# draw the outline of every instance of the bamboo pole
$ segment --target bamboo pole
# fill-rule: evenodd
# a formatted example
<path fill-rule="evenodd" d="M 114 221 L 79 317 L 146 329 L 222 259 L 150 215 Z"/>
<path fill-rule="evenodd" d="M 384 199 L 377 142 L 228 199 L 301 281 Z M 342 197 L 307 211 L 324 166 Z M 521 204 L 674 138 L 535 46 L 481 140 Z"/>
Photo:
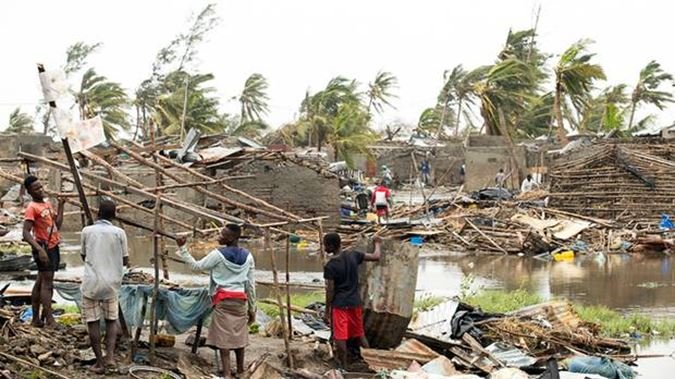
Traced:
<path fill-rule="evenodd" d="M 273 245 L 271 240 L 269 228 L 264 229 L 264 239 L 265 251 L 270 255 L 271 259 L 275 296 L 280 313 L 280 319 L 286 352 L 287 352 L 288 364 L 290 369 L 294 369 L 294 363 L 290 347 L 290 343 L 288 331 L 284 317 L 285 312 L 280 290 L 279 289 L 279 282 L 276 258 Z"/>
<path fill-rule="evenodd" d="M 224 189 L 243 197 L 259 205 L 263 206 L 280 213 L 290 219 L 298 220 L 302 218 L 288 211 L 282 209 L 261 199 L 229 186 L 219 181 L 218 185 Z M 168 164 L 191 174 L 201 179 L 208 180 L 212 180 L 214 179 L 193 169 L 182 165 L 174 161 L 155 153 L 153 156 L 157 157 L 162 161 Z"/>
<path fill-rule="evenodd" d="M 291 304 L 290 283 L 290 239 L 288 236 L 284 239 L 286 240 L 285 252 L 285 256 L 286 282 L 285 281 L 286 287 L 286 302 L 289 306 Z M 287 306 L 287 315 L 289 330 L 288 334 L 290 339 L 292 340 L 293 334 L 292 319 L 291 308 Z"/>
<path fill-rule="evenodd" d="M 158 232 L 159 228 L 159 224 L 160 204 L 162 200 L 160 195 L 157 194 L 156 199 L 153 238 L 153 251 L 154 281 L 151 317 L 150 342 L 150 360 L 154 362 L 155 356 L 156 339 L 158 319 L 157 318 L 157 309 L 160 277 L 159 276 L 159 247 L 158 240 L 159 236 Z"/>
<path fill-rule="evenodd" d="M 149 231 L 153 231 L 153 228 L 136 221 L 117 214 L 115 219 L 123 223 Z M 23 183 L 23 179 L 5 172 L 5 171 L 0 168 L 0 177 L 20 184 Z M 171 233 L 160 230 L 159 233 L 167 238 L 176 239 L 176 235 Z M 67 199 L 67 203 L 81 208 L 83 206 L 78 202 L 73 200 Z M 57 192 L 49 190 L 45 190 L 46 193 L 51 196 L 54 196 Z M 91 208 L 92 211 L 98 212 L 98 208 L 92 207 Z"/>
<path fill-rule="evenodd" d="M 99 189 L 87 183 L 82 183 L 86 188 L 95 189 L 96 191 L 92 196 L 104 195 L 110 198 L 131 208 L 141 211 L 145 213 L 154 214 L 153 210 L 142 206 L 128 200 L 121 196 L 116 195 L 114 192 Z M 161 218 L 172 223 L 180 226 L 187 229 L 192 229 L 193 225 L 188 224 L 165 215 L 161 214 L 160 215 Z M 121 209 L 121 206 L 116 209 Z"/>
<path fill-rule="evenodd" d="M 240 176 L 230 176 L 221 178 L 217 180 L 213 180 L 200 182 L 184 183 L 179 184 L 165 185 L 158 187 L 143 188 L 145 190 L 151 192 L 157 191 L 161 191 L 170 189 L 185 188 L 200 186 L 210 185 L 225 181 L 249 178 L 254 178 L 256 175 L 242 175 Z"/>
<path fill-rule="evenodd" d="M 465 218 L 466 223 L 479 233 L 482 236 L 488 240 L 492 245 L 505 254 L 508 254 L 508 252 L 482 231 L 478 228 L 467 218 Z"/>
<path fill-rule="evenodd" d="M 218 222 L 223 223 L 227 220 L 234 222 L 243 223 L 243 220 L 223 213 L 219 216 L 213 215 L 209 209 L 202 210 L 201 207 L 186 203 L 164 195 L 163 202 L 172 207 L 195 216 L 207 218 Z M 88 172 L 82 171 L 81 174 L 89 179 L 113 186 L 124 188 L 131 193 L 151 199 L 155 199 L 155 195 L 141 189 L 132 187 Z M 31 160 L 43 163 L 66 170 L 67 166 L 29 153 L 21 152 L 18 154 Z"/>
<path fill-rule="evenodd" d="M 162 252 L 161 257 L 163 275 L 164 279 L 168 280 L 170 279 L 169 274 L 168 261 L 164 253 L 165 249 L 165 243 L 164 238 L 160 236 L 154 238 L 159 238 L 159 250 Z M 159 223 L 157 229 L 164 229 L 163 219 L 161 217 L 163 215 L 163 207 L 160 203 L 156 203 L 155 207 L 159 210 L 155 217 L 160 217 L 157 221 L 155 221 Z M 156 169 L 155 172 L 155 179 L 156 187 L 159 188 L 163 185 L 163 179 L 161 171 Z M 155 129 L 151 119 L 150 137 L 152 145 L 155 145 Z M 161 194 L 161 190 L 154 190 L 155 193 L 159 198 Z M 156 274 L 155 281 L 158 281 L 157 270 L 156 268 Z M 154 163 L 157 163 L 156 159 L 154 159 Z M 157 262 L 155 262 L 155 267 L 157 266 Z"/>
<path fill-rule="evenodd" d="M 322 261 L 322 265 L 323 263 L 324 267 L 327 262 L 327 255 L 325 251 L 325 248 L 323 240 L 324 236 L 323 226 L 322 224 L 322 220 L 318 220 L 319 236 L 319 240 L 320 254 Z"/>
<path fill-rule="evenodd" d="M 276 219 L 288 220 L 289 217 L 284 216 L 247 205 L 230 199 L 224 196 L 205 189 L 200 187 L 193 187 L 195 191 L 220 201 L 231 206 L 257 214 L 261 214 Z M 145 158 L 139 154 L 134 152 L 129 149 L 114 142 L 111 142 L 111 145 L 120 151 L 126 153 L 143 165 L 159 170 L 166 176 L 179 183 L 184 183 L 187 181 L 170 172 L 163 167 Z"/>

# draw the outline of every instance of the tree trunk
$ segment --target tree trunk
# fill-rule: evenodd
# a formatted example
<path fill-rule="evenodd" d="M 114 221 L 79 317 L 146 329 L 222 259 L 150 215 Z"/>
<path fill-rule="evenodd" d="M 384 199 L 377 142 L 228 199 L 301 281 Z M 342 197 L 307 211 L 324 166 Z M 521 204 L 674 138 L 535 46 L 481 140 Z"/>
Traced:
<path fill-rule="evenodd" d="M 566 134 L 567 134 L 565 130 L 563 120 L 561 100 L 562 92 L 562 87 L 559 78 L 557 78 L 556 83 L 556 89 L 554 99 L 554 110 L 556 113 L 556 117 L 558 125 L 557 131 L 558 135 L 558 139 L 561 144 L 567 144 L 569 141 Z"/>
<path fill-rule="evenodd" d="M 455 132 L 454 134 L 456 138 L 459 134 L 460 123 L 463 100 L 461 96 L 458 100 L 458 105 L 457 118 L 455 128 Z"/>
<path fill-rule="evenodd" d="M 48 109 L 46 114 L 43 119 L 43 135 L 48 135 L 49 129 L 49 119 L 51 115 L 52 109 L 51 111 L 51 107 L 48 106 Z"/>
<path fill-rule="evenodd" d="M 443 108 L 441 116 L 436 137 L 438 139 L 440 139 L 447 114 L 447 110 L 448 106 L 447 98 L 446 96 L 446 101 L 444 101 L 443 106 Z"/>
<path fill-rule="evenodd" d="M 634 120 L 634 116 L 636 108 L 637 103 L 636 101 L 632 101 L 630 117 L 629 118 L 628 130 L 630 131 L 632 127 Z"/>

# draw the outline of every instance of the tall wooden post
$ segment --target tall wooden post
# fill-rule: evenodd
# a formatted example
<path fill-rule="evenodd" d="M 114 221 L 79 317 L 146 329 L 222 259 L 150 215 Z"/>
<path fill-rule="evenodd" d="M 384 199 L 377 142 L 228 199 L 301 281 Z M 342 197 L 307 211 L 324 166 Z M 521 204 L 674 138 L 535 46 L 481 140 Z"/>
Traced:
<path fill-rule="evenodd" d="M 67 137 L 61 139 L 64 149 L 64 150 L 73 179 L 74 183 L 79 195 L 79 199 L 88 225 L 93 224 L 93 219 L 80 179 L 79 173 L 75 164 Z M 41 74 L 45 72 L 44 66 L 42 64 L 38 64 L 38 73 Z M 56 101 L 50 101 L 49 106 L 52 110 L 56 108 Z"/>
<path fill-rule="evenodd" d="M 286 289 L 287 316 L 289 333 L 289 339 L 292 339 L 293 335 L 292 316 L 291 305 L 290 282 L 290 236 L 285 236 L 286 241 L 285 252 L 285 260 L 286 278 L 285 276 Z"/>
<path fill-rule="evenodd" d="M 155 354 L 156 338 L 158 321 L 157 316 L 157 309 L 160 277 L 159 276 L 159 242 L 158 244 L 159 236 L 159 213 L 161 201 L 161 197 L 158 193 L 156 197 L 154 220 L 153 243 L 153 255 L 154 277 L 154 284 L 152 300 L 151 322 L 150 333 L 150 344 L 151 350 L 149 355 L 154 362 Z"/>
<path fill-rule="evenodd" d="M 168 255 L 165 249 L 165 240 L 161 235 L 159 238 L 160 243 L 159 247 L 162 265 L 163 276 L 165 280 L 169 280 L 169 273 L 167 255 Z M 158 188 L 163 186 L 163 177 L 161 171 L 155 169 L 155 187 Z M 152 119 L 150 119 L 150 133 L 151 145 L 155 147 L 155 127 L 154 123 Z M 158 214 L 160 218 L 159 223 L 159 229 L 164 231 L 164 224 L 162 216 L 163 214 L 163 206 L 160 204 L 158 204 L 159 210 Z M 159 196 L 162 191 L 156 189 L 155 194 Z M 157 163 L 157 158 L 153 153 L 153 159 L 154 163 Z"/>
<path fill-rule="evenodd" d="M 293 358 L 291 353 L 289 336 L 288 332 L 289 330 L 286 326 L 286 322 L 284 319 L 285 310 L 283 304 L 281 294 L 279 287 L 279 282 L 276 258 L 273 245 L 271 240 L 269 227 L 264 228 L 264 250 L 271 258 L 273 277 L 275 295 L 279 309 L 280 320 L 285 347 L 287 353 L 289 369 L 293 370 L 294 366 Z M 290 307 L 291 303 L 286 305 Z"/>

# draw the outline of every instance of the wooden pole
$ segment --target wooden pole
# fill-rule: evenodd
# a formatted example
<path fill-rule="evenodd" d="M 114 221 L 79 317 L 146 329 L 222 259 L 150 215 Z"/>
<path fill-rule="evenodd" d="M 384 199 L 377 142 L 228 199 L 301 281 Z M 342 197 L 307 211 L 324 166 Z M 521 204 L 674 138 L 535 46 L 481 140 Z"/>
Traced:
<path fill-rule="evenodd" d="M 323 240 L 324 238 L 324 233 L 323 229 L 322 220 L 318 220 L 319 236 L 319 240 L 320 254 L 322 261 L 322 265 L 323 263 L 324 267 L 327 262 L 327 255 L 325 251 L 325 248 Z"/>
<path fill-rule="evenodd" d="M 201 207 L 186 203 L 168 196 L 163 196 L 163 202 L 174 208 L 198 217 L 203 217 L 223 223 L 225 219 L 234 222 L 243 223 L 243 220 L 229 215 L 223 214 L 217 216 L 207 209 L 202 210 Z M 151 199 L 155 199 L 155 195 L 141 189 L 133 187 L 84 171 L 80 174 L 90 179 L 101 183 L 126 189 L 128 192 Z M 68 167 L 60 163 L 52 161 L 48 159 L 28 153 L 20 152 L 18 154 L 31 160 L 36 161 L 60 168 L 63 170 L 68 170 Z"/>
<path fill-rule="evenodd" d="M 287 352 L 288 364 L 290 369 L 294 368 L 293 358 L 291 353 L 289 336 L 288 332 L 289 330 L 286 325 L 286 321 L 284 319 L 285 310 L 280 291 L 276 258 L 274 248 L 271 239 L 269 228 L 265 228 L 264 233 L 264 240 L 265 250 L 271 258 L 274 286 L 275 297 L 279 308 L 280 319 L 286 352 Z"/>
<path fill-rule="evenodd" d="M 290 281 L 290 237 L 286 236 L 285 240 L 286 240 L 285 252 L 286 286 L 286 302 L 289 306 L 291 304 L 291 300 L 290 287 L 289 285 Z M 289 307 L 287 309 L 287 315 L 289 330 L 288 334 L 290 339 L 292 340 L 293 336 L 292 315 L 291 308 Z"/>
<path fill-rule="evenodd" d="M 193 189 L 198 192 L 234 207 L 256 214 L 261 214 L 276 219 L 289 220 L 293 220 L 292 218 L 251 206 L 232 200 L 229 198 L 200 187 L 194 187 Z M 170 172 L 161 166 L 153 162 L 146 159 L 139 154 L 129 149 L 114 142 L 109 143 L 117 149 L 127 154 L 142 164 L 160 171 L 166 176 L 179 183 L 185 183 L 186 181 L 175 174 Z"/>
<path fill-rule="evenodd" d="M 87 202 L 86 196 L 81 183 L 79 174 L 73 158 L 67 137 L 61 139 L 63 145 L 65 154 L 67 159 L 70 171 L 73 176 L 75 186 L 78 192 L 83 211 L 88 225 L 93 224 L 93 218 Z M 44 66 L 42 64 L 38 64 L 38 73 L 40 74 L 45 72 Z M 49 105 L 52 110 L 56 108 L 56 101 L 50 101 Z"/>
<path fill-rule="evenodd" d="M 168 262 L 165 253 L 164 255 L 165 246 L 165 242 L 163 236 L 158 236 L 160 243 L 159 249 L 162 253 L 161 255 L 162 267 L 163 275 L 164 279 L 169 280 L 169 273 Z M 161 171 L 155 169 L 155 180 L 156 188 L 160 188 L 163 184 L 163 180 Z M 157 229 L 164 229 L 164 225 L 163 220 L 161 217 L 163 214 L 163 206 L 159 203 L 157 203 L 159 220 L 158 221 L 159 225 Z M 154 123 L 151 118 L 150 123 L 150 137 L 152 145 L 155 145 L 155 130 Z M 159 197 L 161 194 L 161 190 L 155 190 L 155 194 Z M 154 162 L 157 163 L 155 156 L 153 155 Z"/>
<path fill-rule="evenodd" d="M 280 213 L 288 218 L 298 220 L 300 217 L 288 211 L 282 209 L 252 195 L 229 186 L 221 182 L 216 183 L 223 189 L 241 196 L 259 205 L 263 206 Z M 204 180 L 212 180 L 214 179 L 191 168 L 181 165 L 174 161 L 155 153 L 154 155 L 163 162 L 180 169 Z"/>
<path fill-rule="evenodd" d="M 152 301 L 152 303 L 150 337 L 150 360 L 154 362 L 155 356 L 156 338 L 158 321 L 157 316 L 157 310 L 159 287 L 160 278 L 159 273 L 159 236 L 158 232 L 159 228 L 159 224 L 160 204 L 162 200 L 159 194 L 156 197 L 154 222 L 153 241 L 153 250 L 154 282 Z"/>

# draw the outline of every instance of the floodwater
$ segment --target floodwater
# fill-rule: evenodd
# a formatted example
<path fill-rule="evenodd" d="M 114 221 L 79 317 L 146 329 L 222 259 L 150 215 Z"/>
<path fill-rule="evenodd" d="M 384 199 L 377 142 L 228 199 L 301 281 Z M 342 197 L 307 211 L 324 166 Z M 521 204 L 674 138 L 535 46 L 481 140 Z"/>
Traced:
<path fill-rule="evenodd" d="M 642 255 L 608 255 L 582 256 L 570 262 L 550 262 L 526 257 L 487 255 L 470 256 L 422 248 L 418 271 L 417 292 L 451 296 L 458 295 L 463 279 L 473 277 L 472 289 L 500 289 L 513 290 L 521 288 L 537 293 L 543 298 L 566 298 L 584 304 L 600 304 L 622 312 L 638 312 L 660 317 L 675 317 L 675 275 L 671 269 L 675 258 L 663 255 L 646 256 Z M 322 269 L 316 245 L 305 249 L 291 248 L 290 259 L 291 281 L 306 283 L 322 281 Z M 67 270 L 57 273 L 58 277 L 73 278 L 82 274 L 82 264 L 78 250 L 79 234 L 69 233 L 64 236 L 62 259 L 67 265 Z M 131 266 L 151 273 L 152 246 L 149 238 L 132 237 L 129 241 Z M 186 285 L 202 285 L 208 282 L 207 276 L 193 273 L 186 265 L 169 260 L 170 280 Z M 272 281 L 271 258 L 264 253 L 260 242 L 250 242 L 247 247 L 254 253 L 258 280 Z M 284 276 L 286 258 L 283 246 L 275 249 L 280 276 Z M 166 248 L 171 252 L 177 249 L 170 245 Z M 15 283 L 14 287 L 25 285 L 29 283 Z"/>
<path fill-rule="evenodd" d="M 463 280 L 468 277 L 472 278 L 472 289 L 501 289 L 512 290 L 522 288 L 538 294 L 544 298 L 567 298 L 579 303 L 603 305 L 622 312 L 636 312 L 648 314 L 653 317 L 675 317 L 675 276 L 671 268 L 675 258 L 669 256 L 615 255 L 582 256 L 570 262 L 548 262 L 526 257 L 485 255 L 469 256 L 423 248 L 418 269 L 417 292 L 451 296 L 458 294 Z M 307 283 L 320 282 L 322 277 L 320 258 L 314 245 L 305 249 L 292 248 L 290 255 L 291 281 Z M 73 233 L 64 235 L 62 259 L 69 267 L 56 275 L 63 278 L 76 277 L 82 275 L 82 265 L 78 250 L 79 235 Z M 130 238 L 131 265 L 148 272 L 152 272 L 150 261 L 152 250 L 150 238 Z M 640 359 L 638 370 L 644 378 L 664 378 L 663 373 L 675 370 L 675 360 L 671 358 Z M 208 280 L 207 276 L 192 273 L 189 268 L 180 263 L 169 261 L 171 280 L 187 286 L 206 285 Z M 259 243 L 250 243 L 246 245 L 256 256 L 256 276 L 258 280 L 272 281 L 270 256 L 265 255 Z M 640 354 L 671 354 L 675 349 L 675 341 L 648 342 L 642 340 Z M 281 279 L 285 278 L 285 257 L 284 247 L 275 249 Z M 31 282 L 15 282 L 13 288 L 30 287 Z M 258 288 L 262 296 L 269 295 L 263 286 Z M 169 252 L 176 249 L 168 246 Z"/>

